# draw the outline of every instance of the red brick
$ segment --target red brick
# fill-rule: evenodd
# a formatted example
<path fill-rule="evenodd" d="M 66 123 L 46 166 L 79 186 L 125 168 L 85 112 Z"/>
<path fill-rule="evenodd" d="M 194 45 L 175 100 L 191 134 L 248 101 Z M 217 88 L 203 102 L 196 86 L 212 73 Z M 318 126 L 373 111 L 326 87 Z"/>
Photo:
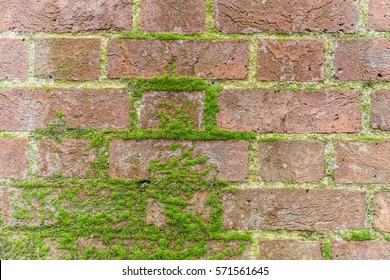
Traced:
<path fill-rule="evenodd" d="M 26 39 L 12 39 L 0 38 L 0 80 L 9 79 L 23 79 L 27 78 L 28 65 L 27 44 Z"/>
<path fill-rule="evenodd" d="M 27 138 L 0 138 L 0 178 L 26 178 L 28 170 L 27 145 Z"/>
<path fill-rule="evenodd" d="M 390 39 L 381 38 L 377 39 L 369 38 L 371 39 L 349 39 L 336 41 L 335 54 L 335 69 L 336 77 L 341 80 L 390 80 Z"/>
<path fill-rule="evenodd" d="M 248 169 L 248 142 L 242 141 L 200 141 L 196 142 L 167 140 L 160 140 L 148 139 L 146 140 L 131 140 L 125 141 L 115 140 L 110 143 L 110 177 L 132 179 L 139 178 L 148 179 L 152 176 L 148 170 L 150 160 L 158 160 L 162 162 L 170 161 L 173 158 L 178 158 L 186 152 L 190 152 L 195 158 L 199 158 L 203 156 L 207 157 L 207 162 L 193 166 L 192 170 L 199 175 L 205 168 L 211 168 L 210 173 L 200 177 L 206 179 L 212 179 L 214 175 L 220 179 L 230 181 L 243 181 L 247 177 Z M 154 176 L 161 176 L 160 173 Z M 175 148 L 175 145 L 181 145 Z"/>
<path fill-rule="evenodd" d="M 148 32 L 167 32 L 190 33 L 203 32 L 205 27 L 205 0 L 194 0 L 190 1 L 184 0 L 143 0 L 141 3 L 141 30 Z"/>
<path fill-rule="evenodd" d="M 62 139 L 61 143 L 57 143 L 53 140 L 45 140 L 43 139 L 38 141 L 38 159 L 39 163 L 38 168 L 38 175 L 44 177 L 56 175 L 61 175 L 65 177 L 85 177 L 89 175 L 93 175 L 92 164 L 96 156 L 96 148 L 91 148 L 91 140 L 66 139 Z"/>
<path fill-rule="evenodd" d="M 322 179 L 324 175 L 324 144 L 322 141 L 314 140 L 287 140 L 283 141 L 261 142 L 259 147 L 260 163 L 260 177 L 265 181 L 296 182 L 305 182 L 318 181 Z"/>
<path fill-rule="evenodd" d="M 373 227 L 378 230 L 381 231 L 386 232 L 390 232 L 390 191 L 384 191 L 376 193 L 374 200 L 374 220 Z"/>
<path fill-rule="evenodd" d="M 165 117 L 173 118 L 178 120 L 186 127 L 191 127 L 194 129 L 203 129 L 203 107 L 205 96 L 204 92 L 189 92 L 169 91 L 171 92 L 163 91 L 145 91 L 142 96 L 141 115 L 141 128 L 151 128 L 156 129 L 161 128 L 165 128 L 168 124 L 165 123 Z M 163 117 L 159 115 L 163 113 Z"/>
<path fill-rule="evenodd" d="M 100 74 L 100 39 L 37 39 L 35 47 L 35 75 L 38 77 L 51 77 L 60 80 L 94 80 L 99 78 Z"/>
<path fill-rule="evenodd" d="M 390 91 L 382 90 L 381 91 L 377 91 L 372 94 L 371 99 L 371 106 L 372 104 L 370 123 L 372 128 L 383 130 L 390 130 Z"/>
<path fill-rule="evenodd" d="M 66 122 L 69 128 L 95 128 L 99 129 L 112 128 L 119 129 L 127 127 L 130 122 L 129 103 L 128 92 L 119 90 L 101 90 L 79 89 L 52 89 L 48 91 L 41 89 L 0 89 L 0 130 L 30 130 L 43 128 L 50 123 L 56 117 L 58 112 L 62 112 L 62 117 Z"/>
<path fill-rule="evenodd" d="M 390 183 L 389 163 L 390 151 L 390 141 L 385 140 L 383 141 L 339 141 L 335 143 L 335 155 L 336 167 L 334 175 L 336 183 L 376 183 L 381 184 Z"/>
<path fill-rule="evenodd" d="M 275 0 L 271 1 L 239 0 L 234 1 L 228 0 L 214 0 L 216 25 L 222 31 L 226 33 L 272 32 L 309 32 L 313 31 L 322 32 L 337 32 L 352 33 L 357 31 L 359 20 L 359 0 L 333 0 L 305 1 Z"/>
<path fill-rule="evenodd" d="M 355 91 L 330 90 L 300 91 L 296 92 L 288 91 L 256 90 L 225 90 L 218 94 L 218 99 L 220 110 L 217 115 L 217 120 L 218 128 L 239 131 L 247 131 L 291 133 L 309 133 L 356 132 L 360 131 L 360 115 L 359 92 Z"/>
<path fill-rule="evenodd" d="M 276 81 L 319 81 L 324 79 L 324 65 L 325 61 L 324 50 L 324 42 L 316 40 L 260 40 L 257 55 L 257 80 Z"/>
<path fill-rule="evenodd" d="M 40 0 L 33 3 L 29 0 L 13 0 L 12 3 L 5 1 L 0 2 L 0 9 L 3 15 L 0 19 L 0 32 L 10 31 L 25 32 L 73 32 L 96 31 L 104 30 L 113 31 L 120 30 L 127 31 L 131 31 L 132 15 L 132 0 L 113 0 L 107 1 L 85 0 L 68 0 L 64 1 L 56 0 Z"/>
<path fill-rule="evenodd" d="M 365 192 L 360 191 L 332 190 L 264 189 L 242 189 L 234 192 L 223 192 L 222 197 L 222 206 L 223 210 L 222 217 L 223 225 L 225 228 L 237 230 L 276 230 L 280 229 L 293 230 L 338 230 L 363 228 L 365 220 Z"/>
<path fill-rule="evenodd" d="M 390 242 L 384 241 L 336 241 L 332 243 L 332 255 L 333 259 L 338 260 L 390 260 Z"/>
<path fill-rule="evenodd" d="M 256 259 L 265 260 L 322 260 L 322 249 L 321 242 L 317 241 L 310 241 L 288 240 L 261 240 L 258 242 L 259 248 L 259 252 Z"/>
<path fill-rule="evenodd" d="M 368 2 L 369 6 L 368 13 L 368 28 L 372 30 L 383 31 L 390 31 L 390 2 L 387 0 L 369 0 Z"/>
<path fill-rule="evenodd" d="M 198 77 L 208 79 L 243 79 L 247 77 L 248 57 L 248 42 L 233 40 L 210 41 L 194 40 L 182 40 L 178 41 L 145 39 L 144 40 L 130 39 L 114 39 L 109 42 L 108 51 L 109 60 L 108 69 L 109 78 L 136 77 L 148 78 L 156 76 L 162 76 L 167 73 L 179 76 L 185 76 Z"/>

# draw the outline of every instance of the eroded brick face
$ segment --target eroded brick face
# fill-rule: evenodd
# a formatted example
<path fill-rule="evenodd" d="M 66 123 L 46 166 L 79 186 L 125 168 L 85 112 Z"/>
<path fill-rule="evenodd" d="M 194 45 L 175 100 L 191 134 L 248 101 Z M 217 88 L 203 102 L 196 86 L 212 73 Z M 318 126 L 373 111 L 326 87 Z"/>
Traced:
<path fill-rule="evenodd" d="M 377 192 L 374 198 L 374 220 L 373 227 L 378 230 L 384 232 L 390 232 L 390 191 L 383 191 L 381 192 Z"/>
<path fill-rule="evenodd" d="M 0 178 L 10 178 L 21 179 L 27 177 L 28 170 L 27 145 L 27 138 L 0 138 Z"/>
<path fill-rule="evenodd" d="M 324 77 L 324 65 L 325 61 L 324 52 L 324 44 L 322 41 L 312 40 L 260 40 L 257 55 L 257 80 L 274 81 L 321 81 Z"/>
<path fill-rule="evenodd" d="M 262 240 L 258 242 L 259 252 L 256 259 L 267 260 L 318 260 L 322 259 L 322 253 L 321 242 L 317 241 L 310 241 L 288 240 Z"/>
<path fill-rule="evenodd" d="M 202 32 L 205 28 L 205 1 L 201 0 L 194 0 L 190 1 L 184 0 L 143 0 L 141 3 L 141 30 L 148 32 L 166 32 L 191 33 Z"/>
<path fill-rule="evenodd" d="M 243 79 L 247 77 L 248 59 L 248 51 L 249 45 L 247 41 L 227 40 L 213 41 L 199 40 L 189 41 L 185 40 L 175 41 L 168 40 L 128 39 L 114 39 L 109 41 L 108 52 L 109 61 L 108 68 L 108 74 L 109 78 L 138 77 L 149 78 L 155 76 L 162 76 L 165 74 L 176 74 L 176 76 L 184 76 L 197 77 L 207 79 Z"/>
<path fill-rule="evenodd" d="M 122 129 L 127 127 L 130 123 L 129 102 L 128 92 L 120 90 L 94 90 L 72 89 L 54 89 L 50 90 L 38 89 L 0 89 L 0 130 L 29 130 L 40 129 L 59 122 L 65 122 L 68 128 L 95 128 L 100 129 L 111 128 Z"/>
<path fill-rule="evenodd" d="M 216 25 L 222 31 L 226 33 L 274 32 L 336 32 L 353 33 L 357 31 L 359 19 L 359 4 L 357 0 L 339 0 L 301 1 L 279 0 L 274 1 L 240 0 L 235 1 L 227 0 L 214 0 Z"/>
<path fill-rule="evenodd" d="M 359 92 L 355 91 L 328 90 L 326 91 L 299 91 L 295 92 L 289 91 L 255 90 L 223 90 L 218 96 L 218 101 L 220 109 L 217 115 L 217 120 L 218 128 L 239 131 L 256 131 L 264 133 L 307 133 L 356 132 L 360 130 L 360 115 Z"/>
<path fill-rule="evenodd" d="M 390 259 L 390 242 L 384 241 L 336 241 L 332 243 L 332 253 L 333 259 L 338 260 L 386 260 Z"/>
<path fill-rule="evenodd" d="M 107 30 L 114 31 L 130 31 L 132 24 L 132 0 L 106 0 L 102 1 L 88 0 L 44 0 L 36 1 L 32 4 L 31 0 L 13 0 L 11 4 L 9 1 L 0 2 L 0 9 L 5 16 L 0 18 L 0 32 L 12 31 L 23 32 L 81 32 Z"/>
<path fill-rule="evenodd" d="M 35 54 L 35 68 L 34 73 L 36 77 L 51 78 L 58 80 L 94 80 L 99 78 L 100 74 L 100 39 L 39 39 L 36 41 Z"/>
<path fill-rule="evenodd" d="M 222 195 L 222 204 L 223 210 L 222 217 L 222 221 L 225 228 L 237 230 L 275 230 L 279 229 L 294 230 L 327 230 L 358 229 L 364 227 L 365 215 L 364 207 L 365 203 L 365 192 L 359 191 L 337 190 L 299 190 L 267 189 L 245 189 L 232 192 L 224 192 Z"/>
<path fill-rule="evenodd" d="M 27 78 L 28 63 L 27 52 L 27 43 L 26 39 L 12 39 L 0 38 L 0 80 L 10 79 L 8 80 L 17 79 L 23 79 Z"/>
<path fill-rule="evenodd" d="M 164 177 L 163 174 L 149 172 L 150 163 L 156 160 L 161 163 L 168 162 L 173 159 L 179 159 L 184 155 L 192 154 L 191 157 L 198 158 L 205 158 L 206 161 L 195 165 L 191 168 L 198 174 L 200 178 L 207 179 L 211 179 L 215 176 L 220 179 L 230 181 L 242 181 L 246 179 L 248 171 L 248 142 L 244 141 L 200 141 L 196 142 L 165 140 L 131 140 L 125 141 L 115 140 L 110 143 L 110 176 L 114 178 L 122 178 L 133 179 L 138 178 L 149 179 L 155 177 Z M 201 173 L 207 168 L 211 171 L 204 175 Z"/>
<path fill-rule="evenodd" d="M 390 31 L 390 2 L 386 0 L 369 0 L 368 2 L 369 6 L 368 13 L 368 28 L 372 30 L 383 31 Z"/>
<path fill-rule="evenodd" d="M 386 130 L 390 130 L 390 91 L 387 90 L 375 91 L 371 96 L 371 104 L 372 108 L 371 112 L 370 123 L 371 127 L 375 129 Z"/>

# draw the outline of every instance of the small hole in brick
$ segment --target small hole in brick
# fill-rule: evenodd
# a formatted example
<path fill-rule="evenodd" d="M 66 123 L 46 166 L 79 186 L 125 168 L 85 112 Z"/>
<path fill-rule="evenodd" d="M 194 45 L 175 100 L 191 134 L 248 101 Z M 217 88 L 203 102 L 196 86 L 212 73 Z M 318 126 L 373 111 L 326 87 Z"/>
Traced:
<path fill-rule="evenodd" d="M 378 73 L 377 75 L 378 77 L 382 77 L 384 76 L 380 73 Z"/>

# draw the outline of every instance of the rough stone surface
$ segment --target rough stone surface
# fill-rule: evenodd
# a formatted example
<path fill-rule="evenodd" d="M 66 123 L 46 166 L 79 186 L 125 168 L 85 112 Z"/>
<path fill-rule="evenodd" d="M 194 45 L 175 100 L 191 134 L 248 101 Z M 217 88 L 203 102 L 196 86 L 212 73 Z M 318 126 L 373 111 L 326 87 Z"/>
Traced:
<path fill-rule="evenodd" d="M 337 40 L 335 50 L 335 69 L 336 77 L 341 80 L 390 80 L 390 39 L 381 38 L 377 39 L 370 38 L 368 39 L 353 39 Z"/>
<path fill-rule="evenodd" d="M 310 241 L 288 240 L 260 240 L 258 243 L 259 248 L 259 252 L 256 259 L 265 260 L 322 260 L 322 251 L 321 242 L 317 241 Z"/>
<path fill-rule="evenodd" d="M 184 0 L 143 0 L 141 3 L 141 29 L 146 32 L 167 32 L 190 33 L 203 32 L 205 27 L 205 0 L 194 0 L 190 1 Z"/>
<path fill-rule="evenodd" d="M 122 129 L 127 127 L 130 123 L 129 110 L 130 106 L 128 92 L 119 90 L 59 89 L 52 89 L 47 91 L 43 89 L 0 89 L 0 130 L 30 130 L 43 128 L 55 121 L 59 113 L 69 128 L 95 128 L 100 129 L 109 128 Z"/>
<path fill-rule="evenodd" d="M 56 175 L 61 175 L 65 177 L 85 177 L 89 175 L 94 175 L 91 166 L 96 156 L 96 148 L 91 148 L 91 140 L 66 139 L 64 138 L 61 143 L 57 143 L 53 140 L 45 140 L 43 139 L 38 141 L 38 159 L 39 163 L 38 168 L 38 175 L 44 177 Z"/>
<path fill-rule="evenodd" d="M 324 42 L 316 40 L 260 40 L 257 55 L 257 80 L 274 81 L 319 81 L 324 79 L 324 65 L 325 61 L 324 50 Z"/>
<path fill-rule="evenodd" d="M 94 80 L 99 78 L 100 74 L 100 39 L 61 39 L 58 38 L 54 39 L 37 39 L 35 47 L 35 76 L 39 77 L 56 79 L 61 80 Z"/>
<path fill-rule="evenodd" d="M 334 260 L 390 260 L 390 242 L 384 241 L 333 241 L 332 244 L 332 256 Z"/>
<path fill-rule="evenodd" d="M 390 2 L 387 0 L 369 0 L 368 2 L 369 6 L 368 13 L 368 28 L 372 30 L 383 31 L 390 31 Z"/>
<path fill-rule="evenodd" d="M 225 228 L 237 230 L 276 230 L 280 229 L 293 230 L 339 230 L 364 228 L 365 218 L 365 192 L 361 191 L 333 190 L 320 190 L 250 189 L 245 189 L 232 192 L 223 192 L 222 197 L 222 206 L 223 210 L 222 217 L 223 225 Z"/>
<path fill-rule="evenodd" d="M 0 8 L 2 15 L 0 22 L 0 32 L 12 31 L 19 32 L 77 32 L 106 30 L 113 31 L 130 31 L 132 23 L 132 0 L 102 0 L 98 1 L 94 0 L 41 0 L 32 2 L 31 0 L 12 0 L 12 4 L 10 1 L 0 1 Z"/>
<path fill-rule="evenodd" d="M 322 141 L 314 140 L 284 140 L 282 141 L 261 142 L 259 147 L 260 165 L 260 176 L 262 180 L 267 181 L 296 182 L 305 182 L 318 181 L 322 179 L 324 175 L 324 144 Z"/>
<path fill-rule="evenodd" d="M 390 183 L 389 162 L 388 160 L 390 156 L 390 141 L 384 140 L 382 141 L 339 141 L 334 144 L 335 148 L 335 157 L 336 167 L 334 175 L 336 183 L 374 183 L 383 184 Z"/>
<path fill-rule="evenodd" d="M 0 80 L 9 79 L 23 79 L 27 78 L 28 63 L 27 50 L 27 41 L 24 39 L 16 39 L 0 38 Z"/>
<path fill-rule="evenodd" d="M 386 90 L 377 91 L 372 94 L 371 99 L 371 116 L 370 121 L 371 127 L 375 129 L 386 130 L 390 130 L 390 91 Z"/>
<path fill-rule="evenodd" d="M 374 200 L 374 220 L 373 227 L 378 230 L 381 231 L 386 232 L 390 232 L 390 191 L 384 191 L 376 193 Z"/>
<path fill-rule="evenodd" d="M 205 96 L 204 92 L 187 92 L 169 91 L 171 92 L 163 91 L 145 91 L 142 96 L 141 115 L 140 113 L 141 125 L 142 128 L 151 128 L 155 129 L 162 128 L 167 125 L 166 120 L 167 117 L 176 119 L 186 127 L 190 127 L 194 129 L 203 129 L 203 108 Z"/>
<path fill-rule="evenodd" d="M 358 132 L 360 129 L 360 117 L 359 92 L 355 91 L 329 90 L 321 91 L 317 90 L 313 91 L 300 91 L 296 92 L 288 91 L 256 90 L 224 90 L 218 94 L 218 99 L 220 110 L 217 115 L 217 120 L 218 128 L 239 131 L 255 131 L 265 133 L 269 132 L 276 133 L 307 133 Z"/>
<path fill-rule="evenodd" d="M 151 175 L 147 169 L 151 160 L 157 160 L 164 162 L 173 158 L 179 158 L 184 152 L 189 151 L 193 156 L 198 158 L 203 156 L 207 158 L 207 162 L 203 164 L 198 164 L 192 168 L 200 174 L 206 168 L 211 168 L 211 172 L 204 176 L 205 179 L 211 179 L 215 176 L 220 179 L 230 181 L 243 181 L 247 177 L 248 169 L 248 142 L 244 141 L 200 141 L 196 142 L 167 140 L 162 139 L 160 140 L 149 139 L 145 140 L 131 140 L 125 141 L 115 140 L 110 142 L 110 177 L 132 179 L 139 178 L 148 179 Z"/>
<path fill-rule="evenodd" d="M 27 163 L 28 163 L 27 152 L 27 138 L 0 138 L 0 178 L 25 178 L 28 172 L 28 168 Z"/>
<path fill-rule="evenodd" d="M 109 41 L 108 52 L 109 61 L 108 68 L 108 74 L 109 78 L 138 77 L 149 78 L 155 76 L 162 76 L 167 73 L 172 75 L 181 76 L 188 76 L 209 79 L 244 79 L 247 77 L 248 59 L 248 50 L 249 46 L 248 42 L 233 40 L 208 41 L 196 40 L 180 40 L 176 41 L 168 40 L 138 39 L 113 39 Z"/>
<path fill-rule="evenodd" d="M 352 33 L 357 31 L 359 20 L 359 0 L 300 0 L 296 1 L 286 0 L 274 0 L 270 1 L 250 0 L 214 0 L 216 25 L 222 31 L 226 33 L 274 32 L 309 32 L 313 31 L 324 32 L 337 32 Z"/>

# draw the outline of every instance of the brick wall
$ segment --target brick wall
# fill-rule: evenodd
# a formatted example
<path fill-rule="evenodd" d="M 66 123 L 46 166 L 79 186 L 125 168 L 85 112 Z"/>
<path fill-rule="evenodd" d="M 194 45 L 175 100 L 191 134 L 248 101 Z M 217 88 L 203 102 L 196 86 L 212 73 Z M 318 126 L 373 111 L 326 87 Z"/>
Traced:
<path fill-rule="evenodd" d="M 114 0 L 98 1 L 88 0 L 42 1 L 14 0 L 0 2 L 0 37 L 0 258 L 6 259 L 390 259 L 390 4 L 385 0 L 262 1 L 258 0 Z"/>

